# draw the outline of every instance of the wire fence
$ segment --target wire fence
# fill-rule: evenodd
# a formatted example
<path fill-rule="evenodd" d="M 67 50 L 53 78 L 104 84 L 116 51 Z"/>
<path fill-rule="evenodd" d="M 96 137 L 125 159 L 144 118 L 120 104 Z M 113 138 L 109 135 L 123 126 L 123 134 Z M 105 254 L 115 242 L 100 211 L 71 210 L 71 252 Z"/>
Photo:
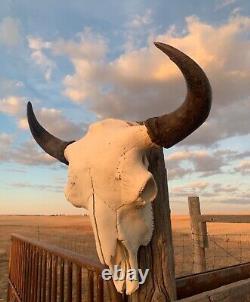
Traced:
<path fill-rule="evenodd" d="M 207 235 L 208 242 L 208 246 L 205 250 L 206 264 L 206 270 L 211 270 L 247 262 L 250 261 L 250 234 L 227 234 L 211 235 Z M 95 245 L 94 237 L 92 233 L 83 234 L 77 233 L 77 234 L 47 231 L 39 227 L 38 227 L 32 232 L 27 232 L 25 235 L 31 236 L 35 239 L 48 242 L 56 245 L 85 255 L 93 260 L 98 260 Z M 176 276 L 181 276 L 193 273 L 194 266 L 196 260 L 193 251 L 193 242 L 191 234 L 173 232 L 173 239 Z"/>
<path fill-rule="evenodd" d="M 207 235 L 208 242 L 208 246 L 205 250 L 206 270 L 211 270 L 229 266 L 244 263 L 250 261 L 250 234 L 227 234 L 211 235 Z M 176 275 L 181 276 L 193 273 L 196 259 L 195 259 L 193 251 L 194 251 L 193 245 L 194 245 L 191 234 L 187 234 L 173 233 L 174 248 L 175 254 L 175 259 Z"/>
<path fill-rule="evenodd" d="M 250 261 L 250 234 L 225 234 L 213 235 L 207 234 L 208 246 L 205 250 L 206 262 L 206 270 L 210 270 L 248 262 Z M 71 250 L 84 255 L 91 260 L 98 260 L 95 245 L 95 241 L 92 232 L 84 233 L 65 228 L 65 232 L 63 232 L 54 228 L 51 229 L 37 226 L 37 227 L 32 226 L 32 228 L 28 227 L 19 232 L 16 228 L 9 228 L 8 233 L 17 232 L 25 236 L 35 239 L 47 242 L 60 247 Z M 187 233 L 173 232 L 173 239 L 176 277 L 192 274 L 194 270 L 195 260 L 193 249 L 193 244 L 192 235 Z M 0 301 L 4 296 L 6 284 L 2 281 L 7 279 L 8 263 L 8 250 L 10 243 L 6 235 L 4 241 L 2 236 L 0 239 Z"/>
<path fill-rule="evenodd" d="M 208 248 L 205 249 L 206 253 L 206 266 L 207 270 L 210 270 L 242 263 L 250 261 L 250 234 L 225 234 L 213 235 L 207 234 L 208 242 Z M 85 255 L 91 259 L 96 260 L 98 259 L 95 247 L 94 237 L 92 233 L 81 234 L 80 232 L 74 233 L 65 231 L 64 233 L 49 229 L 47 230 L 38 226 L 28 230 L 23 230 L 21 234 L 32 238 L 50 243 Z M 193 242 L 191 234 L 185 233 L 174 232 L 173 237 L 174 253 L 175 259 L 176 275 L 179 276 L 186 275 L 192 273 L 195 262 L 195 258 L 193 252 Z"/>

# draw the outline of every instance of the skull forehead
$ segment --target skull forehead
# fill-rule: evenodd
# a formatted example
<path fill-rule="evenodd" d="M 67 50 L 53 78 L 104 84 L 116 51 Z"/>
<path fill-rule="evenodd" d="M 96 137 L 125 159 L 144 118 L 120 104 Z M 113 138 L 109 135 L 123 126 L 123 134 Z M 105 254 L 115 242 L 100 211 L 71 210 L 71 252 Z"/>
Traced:
<path fill-rule="evenodd" d="M 87 162 L 96 161 L 100 159 L 94 156 L 106 156 L 105 160 L 114 156 L 118 156 L 123 153 L 124 153 L 133 148 L 144 149 L 151 146 L 152 143 L 147 132 L 147 128 L 143 125 L 140 125 L 136 123 L 132 123 L 121 120 L 113 119 L 108 119 L 91 124 L 86 135 L 81 139 L 74 143 L 69 145 L 65 150 L 65 156 L 70 163 L 72 165 L 76 164 L 78 167 Z"/>
<path fill-rule="evenodd" d="M 119 120 L 109 119 L 91 125 L 86 135 L 80 140 L 70 145 L 66 148 L 65 155 L 69 162 L 68 184 L 66 190 L 67 199 L 71 201 L 73 204 L 87 208 L 88 198 L 94 191 L 103 200 L 107 202 L 113 208 L 118 208 L 122 204 L 126 204 L 136 200 L 148 181 L 152 176 L 147 169 L 147 165 L 144 160 L 145 150 L 151 147 L 152 144 L 145 127 L 138 124 L 131 124 Z"/>

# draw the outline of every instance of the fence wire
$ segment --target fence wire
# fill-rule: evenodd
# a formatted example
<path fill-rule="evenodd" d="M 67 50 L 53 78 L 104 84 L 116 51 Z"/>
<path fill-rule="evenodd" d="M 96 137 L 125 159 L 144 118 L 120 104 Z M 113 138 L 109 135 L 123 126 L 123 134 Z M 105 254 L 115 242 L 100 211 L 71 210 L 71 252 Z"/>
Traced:
<path fill-rule="evenodd" d="M 250 234 L 225 234 L 213 235 L 207 234 L 208 246 L 205 250 L 206 262 L 206 270 L 210 270 L 229 266 L 247 262 L 250 261 Z M 75 235 L 64 233 L 52 233 L 39 228 L 37 228 L 33 234 L 36 239 L 49 242 L 64 248 L 72 250 L 78 253 L 83 254 L 94 260 L 98 259 L 95 247 L 95 243 L 93 234 L 82 235 L 76 234 Z M 181 276 L 193 273 L 196 260 L 194 256 L 194 248 L 191 234 L 174 232 L 173 237 L 176 276 Z"/>
<path fill-rule="evenodd" d="M 212 235 L 208 234 L 208 246 L 205 250 L 206 260 L 206 270 L 210 270 L 242 263 L 246 262 L 250 262 L 250 234 L 226 234 Z M 78 232 L 72 233 L 72 230 L 65 227 L 65 233 L 55 228 L 36 227 L 32 226 L 32 228 L 28 227 L 19 232 L 16 227 L 10 227 L 7 231 L 8 234 L 16 232 L 31 238 L 47 242 L 63 248 L 71 250 L 84 255 L 92 260 L 98 260 L 95 246 L 95 242 L 93 234 L 89 232 L 85 234 Z M 194 267 L 196 262 L 193 251 L 193 243 L 191 234 L 186 233 L 174 232 L 173 237 L 176 276 L 182 276 L 194 273 Z M 6 238 L 2 237 L 0 239 L 0 300 L 5 296 L 6 282 L 1 282 L 7 279 L 8 263 L 8 248 L 10 244 L 6 234 Z M 5 253 L 1 253 L 4 249 Z"/>
<path fill-rule="evenodd" d="M 213 235 L 207 234 L 208 246 L 205 250 L 206 270 L 211 270 L 229 266 L 244 263 L 250 261 L 250 234 L 225 234 Z M 194 245 L 191 234 L 187 234 L 173 233 L 173 240 L 175 255 L 175 259 L 176 275 L 181 276 L 193 273 L 196 262 L 194 254 Z"/>

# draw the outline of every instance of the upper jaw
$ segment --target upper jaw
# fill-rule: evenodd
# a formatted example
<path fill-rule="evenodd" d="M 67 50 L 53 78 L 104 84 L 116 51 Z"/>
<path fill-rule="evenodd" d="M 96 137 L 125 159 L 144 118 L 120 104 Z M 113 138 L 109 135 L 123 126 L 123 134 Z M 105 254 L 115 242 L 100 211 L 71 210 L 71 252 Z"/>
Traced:
<path fill-rule="evenodd" d="M 117 210 L 112 209 L 108 204 L 96 196 L 91 196 L 89 204 L 89 210 L 91 222 L 93 227 L 98 255 L 101 262 L 109 266 L 112 273 L 115 269 L 115 265 L 119 268 L 123 270 L 124 276 L 124 280 L 113 280 L 117 291 L 121 293 L 125 292 L 128 296 L 137 290 L 139 286 L 139 280 L 129 280 L 127 277 L 128 270 L 133 269 L 138 273 L 138 265 L 137 256 L 138 248 L 142 245 L 147 245 L 151 239 L 153 230 L 153 223 L 152 204 L 148 203 L 143 207 L 136 207 L 132 204 L 122 206 Z"/>
<path fill-rule="evenodd" d="M 129 246 L 125 240 L 120 240 L 119 230 L 119 226 L 117 224 L 117 214 L 114 210 L 107 206 L 107 204 L 95 197 L 95 200 L 92 199 L 89 204 L 89 211 L 91 222 L 93 229 L 95 237 L 96 247 L 99 259 L 104 264 L 108 265 L 113 275 L 116 267 L 117 268 L 121 269 L 124 276 L 123 280 L 114 280 L 115 275 L 113 277 L 113 281 L 116 288 L 118 292 L 122 293 L 126 291 L 126 294 L 130 294 L 136 290 L 139 285 L 138 280 L 131 281 L 127 279 L 127 271 L 130 269 L 137 269 L 137 251 L 132 251 Z"/>
<path fill-rule="evenodd" d="M 121 269 L 121 273 L 123 278 L 122 280 L 115 280 L 116 275 L 113 275 L 113 281 L 116 288 L 118 292 L 122 293 L 126 292 L 127 296 L 131 294 L 137 290 L 139 286 L 139 283 L 138 278 L 135 280 L 129 280 L 127 273 L 128 273 L 128 270 L 133 269 L 137 270 L 138 266 L 137 261 L 137 252 L 135 255 L 130 253 L 129 252 L 124 243 L 124 242 L 117 240 L 116 250 L 115 252 L 115 256 L 111 258 L 111 263 L 113 263 L 109 265 L 110 268 L 112 273 L 114 274 L 116 269 Z"/>

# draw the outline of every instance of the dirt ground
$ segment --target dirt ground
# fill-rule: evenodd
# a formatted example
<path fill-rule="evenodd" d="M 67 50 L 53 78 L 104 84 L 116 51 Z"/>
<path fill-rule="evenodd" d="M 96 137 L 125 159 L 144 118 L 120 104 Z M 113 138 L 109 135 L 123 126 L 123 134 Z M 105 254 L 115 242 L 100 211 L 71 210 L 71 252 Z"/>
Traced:
<path fill-rule="evenodd" d="M 0 216 L 0 302 L 5 301 L 7 287 L 8 265 L 8 257 L 11 240 L 11 234 L 15 233 L 22 234 L 35 239 L 47 241 L 58 246 L 76 251 L 93 260 L 97 260 L 97 255 L 95 249 L 94 238 L 88 217 L 78 216 Z M 207 260 L 208 270 L 222 266 L 226 266 L 246 261 L 250 261 L 250 224 L 222 224 L 214 223 L 208 224 L 209 242 L 209 247 L 207 250 Z M 173 235 L 175 252 L 176 272 L 177 276 L 187 274 L 192 272 L 193 261 L 192 250 L 192 242 L 190 232 L 190 224 L 188 216 L 173 216 L 172 221 Z"/>

